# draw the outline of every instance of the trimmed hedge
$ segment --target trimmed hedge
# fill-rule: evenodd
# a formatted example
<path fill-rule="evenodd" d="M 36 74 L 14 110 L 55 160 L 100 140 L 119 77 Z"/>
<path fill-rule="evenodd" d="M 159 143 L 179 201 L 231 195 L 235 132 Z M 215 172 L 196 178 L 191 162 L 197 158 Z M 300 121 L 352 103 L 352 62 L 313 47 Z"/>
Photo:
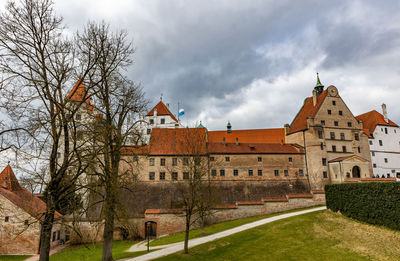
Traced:
<path fill-rule="evenodd" d="M 400 230 L 400 182 L 384 182 L 380 183 L 376 182 L 372 182 L 368 183 L 358 183 L 336 184 L 330 184 L 325 186 L 326 200 L 327 209 L 328 208 L 335 212 L 339 211 L 346 216 L 361 221 L 372 224 L 385 226 L 393 229 Z"/>

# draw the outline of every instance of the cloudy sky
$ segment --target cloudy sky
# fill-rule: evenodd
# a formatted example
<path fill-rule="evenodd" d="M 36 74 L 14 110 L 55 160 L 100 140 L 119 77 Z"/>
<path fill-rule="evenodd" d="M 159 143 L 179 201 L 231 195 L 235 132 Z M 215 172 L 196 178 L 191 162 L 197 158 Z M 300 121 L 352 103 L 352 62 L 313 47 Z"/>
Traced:
<path fill-rule="evenodd" d="M 191 126 L 200 121 L 211 130 L 224 129 L 229 119 L 235 129 L 280 127 L 291 122 L 307 96 L 310 96 L 316 81 L 316 71 L 320 73 L 321 82 L 326 86 L 334 85 L 338 88 L 341 96 L 355 115 L 375 109 L 380 111 L 382 102 L 387 103 L 389 118 L 400 124 L 400 4 L 399 0 L 391 1 L 256 1 L 222 0 L 218 1 L 190 0 L 141 0 L 89 0 L 55 0 L 56 12 L 63 16 L 70 30 L 80 30 L 88 20 L 106 20 L 113 28 L 127 30 L 136 47 L 135 63 L 129 72 L 131 79 L 142 84 L 151 105 L 155 105 L 163 93 L 163 99 L 176 113 L 178 101 L 186 111 L 182 122 Z M 0 0 L 4 7 L 5 0 Z"/>

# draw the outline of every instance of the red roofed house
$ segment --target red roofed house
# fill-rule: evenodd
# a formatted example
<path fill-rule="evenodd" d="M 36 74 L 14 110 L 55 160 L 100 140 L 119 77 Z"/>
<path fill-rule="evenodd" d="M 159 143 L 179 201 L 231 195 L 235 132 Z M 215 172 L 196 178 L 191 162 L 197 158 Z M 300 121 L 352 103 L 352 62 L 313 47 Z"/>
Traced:
<path fill-rule="evenodd" d="M 0 255 L 24 255 L 37 254 L 39 249 L 40 233 L 40 222 L 46 209 L 46 204 L 40 199 L 24 188 L 20 186 L 18 181 L 9 164 L 0 174 Z M 60 240 L 60 225 L 56 223 L 53 227 L 51 246 L 55 246 L 59 244 Z M 56 211 L 55 218 L 61 218 L 61 214 Z"/>
<path fill-rule="evenodd" d="M 169 104 L 164 104 L 161 99 L 145 116 L 142 116 L 139 128 L 143 137 L 142 138 L 144 144 L 148 144 L 150 140 L 151 133 L 153 128 L 181 128 L 183 127 L 178 120 L 175 115 L 171 112 L 169 108 Z"/>
<path fill-rule="evenodd" d="M 355 117 L 362 122 L 365 134 L 368 136 L 374 177 L 395 177 L 400 179 L 400 130 L 399 126 L 388 118 L 387 114 L 386 105 L 382 103 L 382 114 L 374 110 Z"/>
<path fill-rule="evenodd" d="M 364 133 L 362 124 L 353 115 L 340 96 L 336 86 L 330 86 L 325 90 L 317 76 L 317 84 L 313 91 L 313 96 L 306 98 L 303 105 L 291 124 L 285 126 L 286 138 L 286 142 L 291 143 L 296 143 L 304 147 L 308 173 L 312 189 L 322 189 L 325 184 L 334 183 L 341 183 L 348 179 L 356 178 L 367 178 L 372 176 L 372 168 L 367 135 Z M 345 165 L 339 161 L 334 160 L 343 158 L 345 156 L 347 161 Z M 347 157 L 354 155 L 358 157 Z"/>

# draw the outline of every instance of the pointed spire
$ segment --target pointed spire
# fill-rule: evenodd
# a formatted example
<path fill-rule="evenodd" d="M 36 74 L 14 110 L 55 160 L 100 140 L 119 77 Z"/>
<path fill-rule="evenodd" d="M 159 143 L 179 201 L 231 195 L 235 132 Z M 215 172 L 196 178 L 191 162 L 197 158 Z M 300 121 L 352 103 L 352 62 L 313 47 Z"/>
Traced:
<path fill-rule="evenodd" d="M 317 71 L 317 81 L 316 85 L 314 89 L 316 91 L 316 95 L 319 96 L 322 92 L 324 88 L 324 86 L 321 82 L 319 78 L 319 74 Z"/>

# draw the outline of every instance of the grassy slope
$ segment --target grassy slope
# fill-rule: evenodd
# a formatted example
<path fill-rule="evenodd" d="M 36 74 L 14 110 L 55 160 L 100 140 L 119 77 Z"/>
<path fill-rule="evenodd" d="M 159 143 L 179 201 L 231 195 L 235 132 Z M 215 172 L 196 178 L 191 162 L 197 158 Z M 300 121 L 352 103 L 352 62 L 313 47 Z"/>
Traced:
<path fill-rule="evenodd" d="M 22 261 L 28 258 L 29 257 L 31 256 L 29 255 L 19 255 L 15 256 L 13 255 L 0 255 L 0 261 Z"/>
<path fill-rule="evenodd" d="M 50 261 L 84 261 L 101 260 L 102 254 L 102 243 L 95 243 L 97 244 L 92 244 L 69 247 L 55 254 L 50 256 Z M 135 242 L 127 241 L 113 241 L 113 255 L 114 259 L 120 259 L 130 257 L 134 257 L 143 254 L 147 252 L 137 252 L 133 253 L 125 252 L 128 248 L 132 246 Z"/>
<path fill-rule="evenodd" d="M 179 253 L 162 258 L 161 260 L 277 260 L 383 260 L 400 260 L 400 232 L 356 222 L 330 211 L 322 211 L 285 219 L 268 224 L 190 249 L 190 255 Z"/>
<path fill-rule="evenodd" d="M 205 227 L 205 232 L 206 233 L 202 234 L 200 229 L 191 230 L 189 236 L 190 239 L 196 238 L 209 235 L 248 223 L 266 218 L 286 213 L 294 212 L 307 209 L 314 208 L 316 207 L 308 207 L 310 208 L 305 208 L 276 213 L 267 215 L 257 216 L 250 217 L 241 219 L 223 222 L 215 224 Z M 155 240 L 150 242 L 150 246 L 156 246 L 174 243 L 183 241 L 185 236 L 184 232 L 178 232 L 180 233 L 175 233 Z"/>

